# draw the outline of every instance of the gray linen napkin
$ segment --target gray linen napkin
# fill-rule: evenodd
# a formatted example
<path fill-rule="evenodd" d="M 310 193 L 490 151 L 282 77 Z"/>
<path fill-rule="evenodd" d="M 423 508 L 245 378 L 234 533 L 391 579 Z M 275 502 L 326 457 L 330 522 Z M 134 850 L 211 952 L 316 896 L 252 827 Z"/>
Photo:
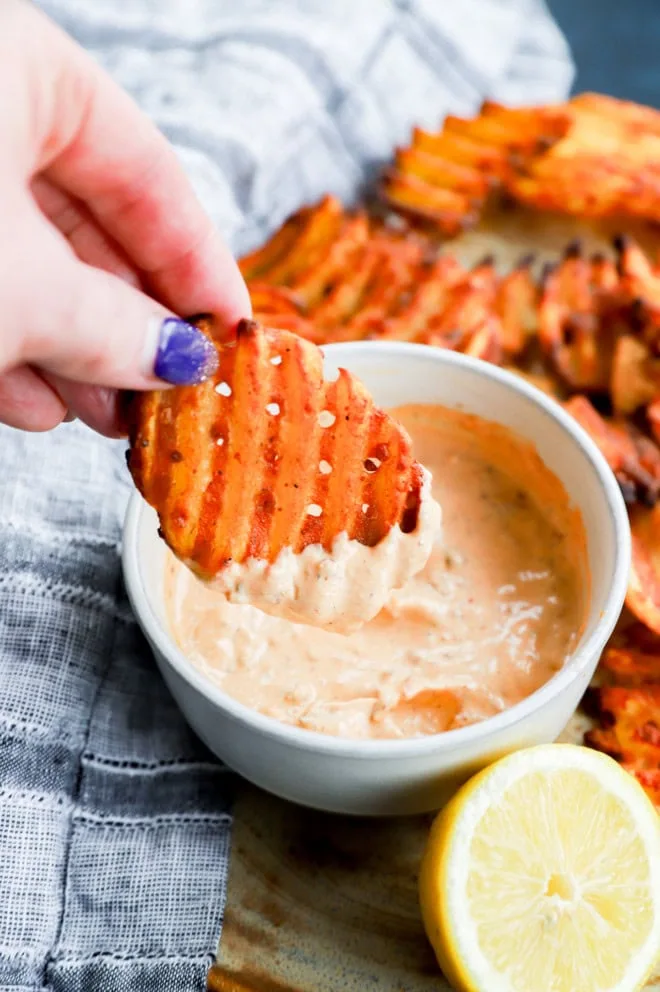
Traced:
<path fill-rule="evenodd" d="M 221 930 L 230 843 L 232 777 L 189 732 L 161 681 L 128 608 L 121 580 L 119 554 L 121 525 L 129 488 L 122 448 L 73 423 L 45 436 L 28 436 L 0 427 L 0 989 L 95 990 L 201 990 Z M 415 122 L 435 128 L 447 111 L 470 114 L 484 96 L 523 103 L 561 98 L 568 90 L 573 73 L 565 43 L 539 0 L 335 0 L 130 0 L 43 0 L 42 6 L 96 56 L 171 138 L 208 209 L 237 253 L 253 246 L 299 205 L 329 190 L 351 200 L 373 165 L 386 158 Z"/>

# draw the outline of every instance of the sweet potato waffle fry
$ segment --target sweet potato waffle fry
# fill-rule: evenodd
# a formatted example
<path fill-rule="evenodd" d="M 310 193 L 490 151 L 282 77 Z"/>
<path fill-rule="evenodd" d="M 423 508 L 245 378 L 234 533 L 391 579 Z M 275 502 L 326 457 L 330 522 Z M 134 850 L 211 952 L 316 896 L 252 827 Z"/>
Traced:
<path fill-rule="evenodd" d="M 608 390 L 612 368 L 612 357 L 619 326 L 618 288 L 619 279 L 613 262 L 601 256 L 584 258 L 578 242 L 567 247 L 560 265 L 546 268 L 543 276 L 538 315 L 538 335 L 541 348 L 570 390 L 603 392 Z"/>
<path fill-rule="evenodd" d="M 618 480 L 627 503 L 631 506 L 639 503 L 654 505 L 660 494 L 660 449 L 631 424 L 622 420 L 606 419 L 598 413 L 587 397 L 577 394 L 564 403 L 566 410 L 575 418 L 597 444 Z"/>
<path fill-rule="evenodd" d="M 204 578 L 211 578 L 231 562 L 241 564 L 251 557 L 273 562 L 286 546 L 298 553 L 311 544 L 321 544 L 328 552 L 340 532 L 367 546 L 377 545 L 396 523 L 405 534 L 416 528 L 423 478 L 421 468 L 413 459 L 409 435 L 387 414 L 376 407 L 362 384 L 343 370 L 335 381 L 324 383 L 322 355 L 315 346 L 288 331 L 270 331 L 253 321 L 242 321 L 235 341 L 219 346 L 220 364 L 217 373 L 203 385 L 135 395 L 128 412 L 131 447 L 128 465 L 138 488 L 158 513 L 162 535 L 174 553 Z M 202 323 L 212 337 L 212 323 Z"/>
<path fill-rule="evenodd" d="M 602 727 L 586 732 L 585 743 L 608 754 L 622 764 L 625 769 L 637 779 L 660 810 L 660 682 L 639 684 L 636 688 L 617 685 L 590 690 L 586 702 Z"/>
<path fill-rule="evenodd" d="M 564 137 L 539 155 L 531 156 L 507 181 L 507 191 L 521 202 L 539 209 L 569 213 L 584 217 L 642 217 L 648 220 L 660 220 L 660 112 L 597 94 L 583 94 L 572 99 L 565 105 L 571 117 L 571 124 Z"/>
<path fill-rule="evenodd" d="M 571 123 L 571 114 L 563 107 L 547 107 L 528 109 L 511 109 L 486 101 L 479 116 L 471 120 L 451 116 L 446 118 L 442 131 L 436 135 L 416 128 L 413 133 L 411 146 L 397 150 L 393 166 L 386 171 L 382 181 L 381 192 L 388 206 L 407 215 L 429 221 L 446 237 L 452 237 L 476 223 L 492 189 L 507 186 L 516 168 L 555 144 L 567 133 Z"/>
<path fill-rule="evenodd" d="M 319 343 L 358 340 L 397 340 L 438 345 L 496 362 L 522 354 L 534 331 L 537 289 L 530 270 L 531 258 L 523 259 L 518 267 L 503 277 L 498 275 L 492 258 L 486 258 L 468 271 L 455 258 L 416 232 L 389 225 L 362 213 L 344 213 L 336 200 L 327 196 L 313 207 L 303 208 L 261 249 L 240 262 L 250 289 L 255 317 Z M 307 266 L 304 260 L 310 240 L 310 230 L 314 232 L 314 264 Z M 282 245 L 294 257 L 288 261 L 279 254 Z"/>
<path fill-rule="evenodd" d="M 600 685 L 590 689 L 585 698 L 585 707 L 596 723 L 595 727 L 585 734 L 585 743 L 612 756 L 637 779 L 660 810 L 660 637 L 639 621 L 628 625 L 623 631 L 616 634 L 602 656 L 598 673 Z"/>
<path fill-rule="evenodd" d="M 513 110 L 487 101 L 473 120 L 447 116 L 440 132 L 433 134 L 415 128 L 410 146 L 397 150 L 393 165 L 383 174 L 381 196 L 391 208 L 433 225 L 443 237 L 452 237 L 477 223 L 492 190 L 533 208 L 583 217 L 636 217 L 660 221 L 660 112 L 598 94 L 581 94 L 563 104 Z"/>

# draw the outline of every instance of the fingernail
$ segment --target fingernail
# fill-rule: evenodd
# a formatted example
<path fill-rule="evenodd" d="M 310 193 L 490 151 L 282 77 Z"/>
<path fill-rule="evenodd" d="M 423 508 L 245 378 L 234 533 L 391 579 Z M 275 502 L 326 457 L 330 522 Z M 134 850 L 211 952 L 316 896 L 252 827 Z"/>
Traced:
<path fill-rule="evenodd" d="M 182 320 L 175 318 L 168 318 L 162 321 L 158 334 L 157 352 L 153 371 L 157 377 L 173 385 L 191 385 L 203 382 L 218 368 L 218 354 L 212 341 L 196 327 Z"/>

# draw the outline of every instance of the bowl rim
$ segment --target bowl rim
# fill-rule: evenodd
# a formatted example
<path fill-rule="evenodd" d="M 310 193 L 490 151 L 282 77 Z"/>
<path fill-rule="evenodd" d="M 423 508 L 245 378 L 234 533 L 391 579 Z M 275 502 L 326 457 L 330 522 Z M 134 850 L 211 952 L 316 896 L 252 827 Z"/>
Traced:
<path fill-rule="evenodd" d="M 584 673 L 600 653 L 613 630 L 622 610 L 628 585 L 631 560 L 631 537 L 627 510 L 616 480 L 603 455 L 583 428 L 553 399 L 520 376 L 484 361 L 458 353 L 429 346 L 402 342 L 346 342 L 322 347 L 325 356 L 334 363 L 334 353 L 348 356 L 379 353 L 393 358 L 420 357 L 448 367 L 462 367 L 480 376 L 490 378 L 515 391 L 558 424 L 590 465 L 600 481 L 614 537 L 614 565 L 612 581 L 592 632 L 553 677 L 524 699 L 499 713 L 473 724 L 429 736 L 400 739 L 361 739 L 341 738 L 290 725 L 254 710 L 230 696 L 199 672 L 179 648 L 156 616 L 144 588 L 137 551 L 139 530 L 147 504 L 136 490 L 130 498 L 123 531 L 122 564 L 127 593 L 136 618 L 152 645 L 185 682 L 230 717 L 261 735 L 306 751 L 349 758 L 372 759 L 420 757 L 470 745 L 510 728 L 541 710 Z"/>

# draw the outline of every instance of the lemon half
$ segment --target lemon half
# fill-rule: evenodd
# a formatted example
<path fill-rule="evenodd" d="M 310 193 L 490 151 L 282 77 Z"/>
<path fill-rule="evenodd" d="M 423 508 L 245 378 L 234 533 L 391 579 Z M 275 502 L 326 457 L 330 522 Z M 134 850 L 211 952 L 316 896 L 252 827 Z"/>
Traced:
<path fill-rule="evenodd" d="M 456 989 L 471 992 L 632 992 L 643 985 L 660 953 L 660 819 L 642 788 L 611 759 L 600 753 L 572 745 L 547 745 L 521 751 L 498 761 L 464 785 L 434 822 L 421 867 L 420 894 L 423 922 L 444 973 Z"/>

